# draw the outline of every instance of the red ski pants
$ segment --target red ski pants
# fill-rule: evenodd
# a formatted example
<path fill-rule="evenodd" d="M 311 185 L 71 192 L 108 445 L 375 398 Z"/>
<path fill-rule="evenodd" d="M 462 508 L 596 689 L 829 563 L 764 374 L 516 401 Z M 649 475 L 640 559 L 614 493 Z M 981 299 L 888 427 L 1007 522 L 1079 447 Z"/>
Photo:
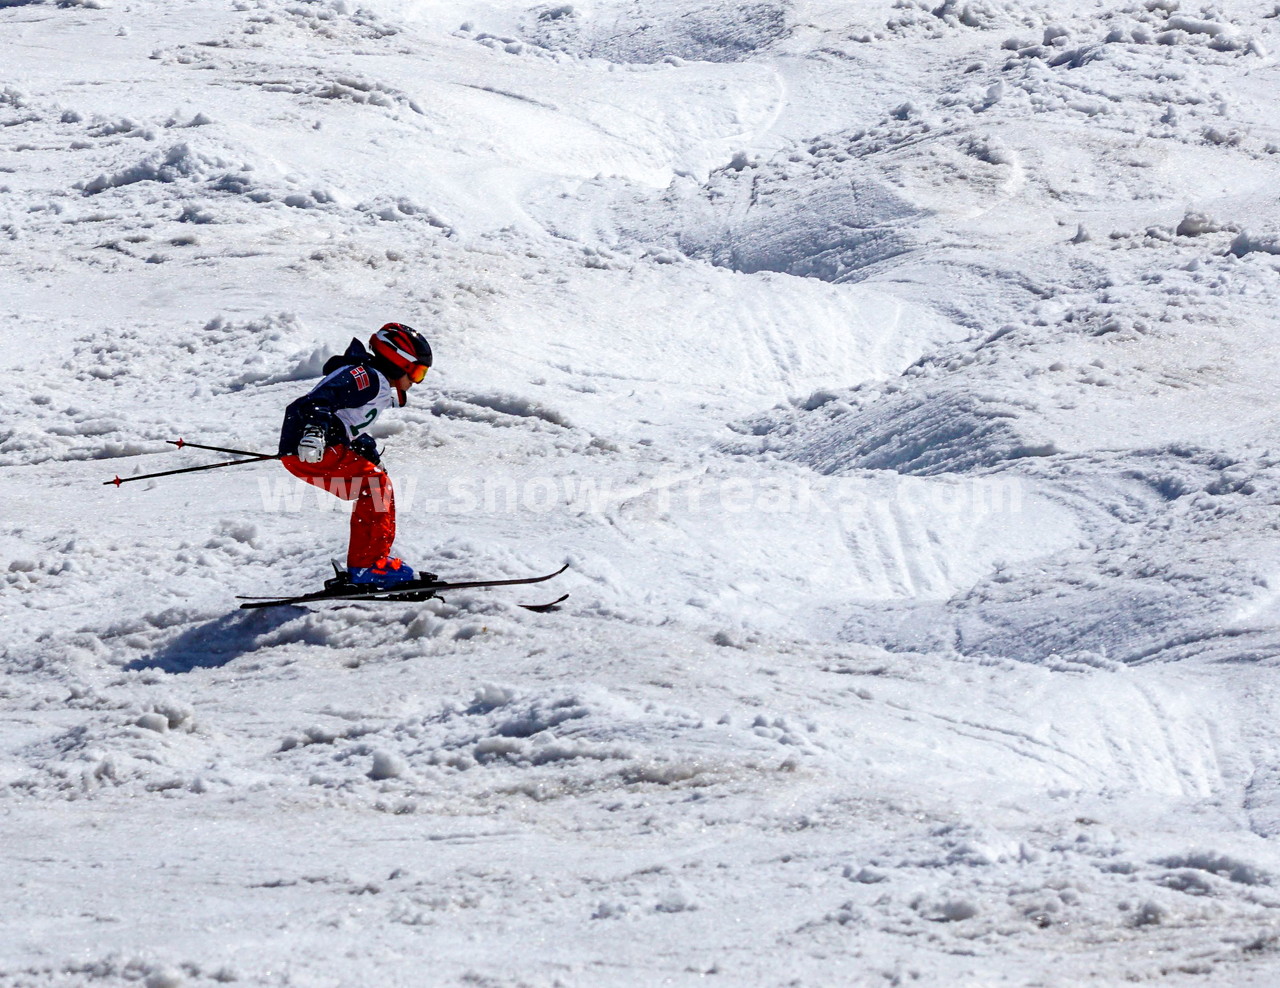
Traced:
<path fill-rule="evenodd" d="M 331 446 L 318 463 L 304 463 L 295 455 L 281 456 L 281 462 L 291 474 L 342 499 L 355 502 L 350 518 L 350 538 L 347 559 L 347 567 L 368 567 L 389 554 L 394 540 L 396 528 L 393 486 L 387 473 L 379 466 L 353 452 L 345 446 Z"/>

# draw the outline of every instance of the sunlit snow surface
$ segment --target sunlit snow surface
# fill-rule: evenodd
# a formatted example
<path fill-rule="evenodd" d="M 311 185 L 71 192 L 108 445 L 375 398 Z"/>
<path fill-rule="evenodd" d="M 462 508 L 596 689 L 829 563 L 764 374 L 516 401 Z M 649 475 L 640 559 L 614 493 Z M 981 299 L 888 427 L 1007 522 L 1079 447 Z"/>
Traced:
<path fill-rule="evenodd" d="M 1280 654 L 1280 105 L 1280 11 L 1273 1 L 1227 3 L 611 0 L 566 4 L 325 0 L 0 0 L 0 872 L 2 985 L 875 985 L 1276 984 L 1280 978 L 1280 780 L 1275 657 Z M 398 550 L 412 563 L 460 580 L 571 569 L 545 588 L 458 593 L 441 601 L 241 612 L 234 595 L 311 590 L 345 549 L 346 511 L 269 464 L 104 487 L 109 479 L 217 461 L 164 440 L 273 451 L 283 407 L 317 380 L 325 357 L 392 319 L 429 336 L 438 366 L 379 432 L 402 504 Z M 557 614 L 519 610 L 570 592 Z"/>

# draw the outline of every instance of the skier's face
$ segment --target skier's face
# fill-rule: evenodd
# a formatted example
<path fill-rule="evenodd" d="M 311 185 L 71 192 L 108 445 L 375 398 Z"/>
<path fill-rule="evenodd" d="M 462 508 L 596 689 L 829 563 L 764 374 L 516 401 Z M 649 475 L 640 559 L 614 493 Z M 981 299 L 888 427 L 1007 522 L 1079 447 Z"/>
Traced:
<path fill-rule="evenodd" d="M 399 401 L 398 402 L 400 407 L 404 407 L 407 400 L 407 393 L 414 383 L 409 375 L 403 375 L 391 381 L 392 386 L 396 389 Z"/>

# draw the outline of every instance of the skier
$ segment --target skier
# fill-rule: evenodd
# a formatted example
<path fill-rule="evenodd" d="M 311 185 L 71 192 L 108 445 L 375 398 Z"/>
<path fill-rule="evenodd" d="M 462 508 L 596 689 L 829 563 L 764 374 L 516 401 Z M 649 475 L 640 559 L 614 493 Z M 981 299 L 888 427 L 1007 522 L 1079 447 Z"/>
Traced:
<path fill-rule="evenodd" d="M 383 410 L 405 405 L 408 389 L 424 379 L 433 359 L 428 341 L 408 326 L 389 322 L 371 336 L 368 349 L 354 337 L 344 354 L 330 358 L 322 368 L 326 376 L 310 393 L 292 402 L 286 409 L 279 447 L 281 462 L 292 475 L 354 503 L 350 524 L 350 539 L 347 557 L 348 575 L 351 584 L 381 589 L 398 586 L 416 579 L 413 568 L 390 554 L 396 531 L 393 485 L 380 463 L 380 454 L 368 431 Z"/>

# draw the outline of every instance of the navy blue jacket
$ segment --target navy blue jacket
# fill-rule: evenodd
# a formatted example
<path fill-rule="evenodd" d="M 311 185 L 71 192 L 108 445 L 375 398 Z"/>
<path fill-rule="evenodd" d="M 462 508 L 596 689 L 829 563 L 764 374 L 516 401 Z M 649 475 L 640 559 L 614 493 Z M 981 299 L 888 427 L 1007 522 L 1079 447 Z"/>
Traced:
<path fill-rule="evenodd" d="M 372 403 L 388 385 L 378 359 L 368 352 L 360 340 L 354 338 L 344 354 L 329 358 L 322 369 L 326 377 L 311 392 L 287 405 L 281 432 L 278 451 L 280 455 L 295 455 L 305 429 L 313 425 L 323 429 L 327 446 L 346 446 L 377 465 L 381 457 L 371 436 L 363 433 L 353 440 L 348 433 L 348 428 L 338 416 L 339 410 L 360 408 Z M 363 372 L 348 372 L 361 367 Z"/>

